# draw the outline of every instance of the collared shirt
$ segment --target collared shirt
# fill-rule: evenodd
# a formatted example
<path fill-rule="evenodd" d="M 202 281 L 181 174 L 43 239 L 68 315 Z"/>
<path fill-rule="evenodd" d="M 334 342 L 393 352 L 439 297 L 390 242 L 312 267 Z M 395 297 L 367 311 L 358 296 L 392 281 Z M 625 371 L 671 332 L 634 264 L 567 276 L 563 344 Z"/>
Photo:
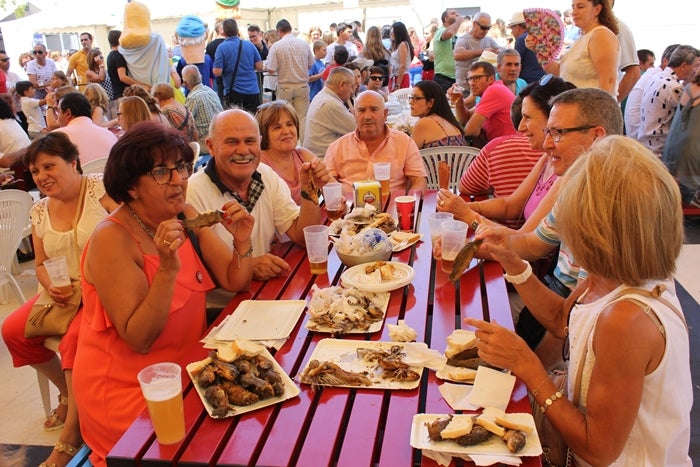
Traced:
<path fill-rule="evenodd" d="M 200 83 L 189 92 L 185 101 L 185 105 L 192 115 L 198 132 L 200 148 L 201 153 L 208 154 L 208 149 L 205 142 L 209 132 L 209 126 L 212 119 L 223 110 L 220 100 L 216 92 L 210 88 Z"/>
<path fill-rule="evenodd" d="M 486 118 L 483 124 L 483 130 L 486 136 L 489 141 L 497 137 L 517 133 L 510 117 L 510 107 L 516 96 L 500 81 L 495 81 L 489 86 L 485 90 L 479 102 L 476 106 L 474 112 L 479 114 Z"/>
<path fill-rule="evenodd" d="M 650 79 L 643 93 L 640 108 L 640 127 L 638 140 L 658 156 L 662 156 L 663 150 L 673 117 L 682 94 L 683 88 L 682 82 L 670 67 L 667 68 Z"/>
<path fill-rule="evenodd" d="M 303 145 L 319 158 L 323 158 L 329 145 L 340 137 L 356 129 L 355 119 L 335 92 L 325 86 L 311 102 L 307 114 Z"/>
<path fill-rule="evenodd" d="M 292 199 L 289 188 L 284 180 L 267 165 L 260 163 L 257 170 L 264 188 L 250 213 L 255 219 L 251 237 L 254 257 L 261 256 L 269 252 L 276 234 L 281 235 L 287 232 L 299 215 L 300 209 Z M 203 212 L 220 209 L 223 204 L 236 198 L 221 181 L 215 171 L 209 170 L 210 165 L 215 168 L 215 158 L 212 158 L 204 170 L 196 173 L 188 180 L 187 202 L 194 206 L 199 212 Z M 233 241 L 231 235 L 221 224 L 217 224 L 212 228 L 225 242 Z"/>
<path fill-rule="evenodd" d="M 226 38 L 217 48 L 215 54 L 214 69 L 222 69 L 222 74 L 224 85 L 224 94 L 228 95 L 232 86 L 232 82 L 235 65 L 238 57 L 239 43 L 242 41 L 240 52 L 240 59 L 233 90 L 241 94 L 255 94 L 259 93 L 258 77 L 255 68 L 255 64 L 262 61 L 259 53 L 255 45 L 248 41 L 242 40 L 237 36 Z"/>
<path fill-rule="evenodd" d="M 285 35 L 270 48 L 266 64 L 268 69 L 276 73 L 278 77 L 278 85 L 291 85 L 308 84 L 309 74 L 309 70 L 314 64 L 314 58 L 310 48 L 307 42 L 294 36 L 290 33 Z"/>
<path fill-rule="evenodd" d="M 327 53 L 325 58 L 325 62 L 327 65 L 333 63 L 334 50 L 339 44 L 337 41 L 332 43 L 327 46 Z M 342 44 L 347 50 L 348 52 L 348 57 L 357 57 L 359 54 L 357 47 L 352 41 L 349 40 Z"/>
<path fill-rule="evenodd" d="M 88 162 L 99 158 L 108 157 L 111 149 L 117 140 L 116 136 L 110 131 L 94 124 L 90 117 L 75 117 L 64 127 L 53 130 L 55 132 L 63 132 L 67 134 L 72 143 L 78 147 L 81 163 Z"/>
<path fill-rule="evenodd" d="M 640 78 L 629 93 L 625 107 L 624 114 L 625 129 L 627 136 L 639 140 L 641 136 L 640 134 L 641 118 L 641 105 L 643 93 L 652 78 L 663 70 L 659 67 L 652 67 L 643 72 Z"/>
<path fill-rule="evenodd" d="M 84 51 L 84 49 L 80 49 L 80 50 L 73 54 L 71 56 L 69 60 L 69 68 L 74 69 L 78 78 L 78 85 L 87 85 L 88 81 L 86 77 L 86 73 L 88 69 L 87 56 L 87 52 Z"/>
<path fill-rule="evenodd" d="M 343 183 L 344 192 L 353 192 L 353 182 L 364 180 L 373 179 L 373 162 L 391 162 L 390 190 L 405 190 L 409 182 L 409 177 L 427 177 L 426 171 L 416 143 L 407 135 L 403 132 L 392 129 L 385 125 L 385 138 L 371 155 L 366 145 L 360 138 L 357 130 L 345 135 L 329 146 L 324 159 L 325 164 L 330 174 Z"/>
<path fill-rule="evenodd" d="M 265 187 L 260 174 L 257 170 L 252 174 L 250 183 L 248 188 L 247 201 L 237 192 L 230 190 L 220 179 L 216 171 L 216 164 L 215 159 L 212 159 L 205 168 L 205 172 L 212 181 L 222 193 L 228 192 L 234 199 L 246 209 L 249 213 L 253 211 L 256 203 L 264 191 Z"/>

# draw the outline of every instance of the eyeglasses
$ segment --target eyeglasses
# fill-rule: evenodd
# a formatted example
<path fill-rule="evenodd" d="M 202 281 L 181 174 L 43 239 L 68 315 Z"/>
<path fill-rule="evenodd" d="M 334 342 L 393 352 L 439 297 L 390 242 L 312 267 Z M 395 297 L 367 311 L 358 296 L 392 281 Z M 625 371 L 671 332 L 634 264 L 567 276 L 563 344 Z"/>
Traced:
<path fill-rule="evenodd" d="M 542 76 L 538 82 L 539 86 L 546 86 L 550 81 L 553 77 L 554 75 L 550 73 L 551 74 L 546 74 Z"/>
<path fill-rule="evenodd" d="M 149 173 L 158 184 L 163 185 L 170 183 L 172 179 L 172 172 L 176 170 L 181 179 L 188 179 L 192 174 L 193 169 L 191 164 L 184 162 L 177 162 L 174 168 L 162 167 L 157 167 L 152 170 Z"/>
<path fill-rule="evenodd" d="M 477 22 L 473 23 L 480 28 L 481 28 L 482 31 L 486 31 L 490 30 L 492 26 L 491 25 L 487 26 L 485 26 Z"/>
<path fill-rule="evenodd" d="M 548 134 L 556 144 L 561 141 L 561 136 L 567 133 L 582 131 L 588 130 L 593 128 L 597 125 L 588 125 L 584 126 L 560 129 L 554 128 L 544 128 L 543 131 L 545 138 Z"/>
<path fill-rule="evenodd" d="M 481 74 L 483 75 L 474 75 L 467 78 L 468 83 L 469 82 L 473 82 L 485 77 L 489 75 L 485 75 Z"/>
<path fill-rule="evenodd" d="M 427 97 L 417 96 L 408 96 L 408 100 L 411 101 L 416 101 L 425 100 L 426 98 Z"/>
<path fill-rule="evenodd" d="M 8 57 L 0 59 L 0 61 L 5 63 L 10 61 L 10 59 L 11 58 Z"/>
<path fill-rule="evenodd" d="M 382 76 L 370 76 L 369 79 L 372 80 L 379 81 L 384 79 L 384 77 Z"/>
<path fill-rule="evenodd" d="M 43 55 L 45 52 L 41 50 L 34 50 L 33 49 L 32 54 L 37 55 Z"/>

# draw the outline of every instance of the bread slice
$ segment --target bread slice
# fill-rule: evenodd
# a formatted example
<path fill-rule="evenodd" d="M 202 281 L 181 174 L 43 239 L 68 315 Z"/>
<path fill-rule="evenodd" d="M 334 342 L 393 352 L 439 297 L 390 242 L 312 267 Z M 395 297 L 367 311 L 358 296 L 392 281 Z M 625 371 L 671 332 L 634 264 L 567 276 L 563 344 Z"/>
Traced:
<path fill-rule="evenodd" d="M 477 371 L 472 369 L 459 367 L 455 367 L 454 369 L 450 369 L 447 373 L 447 378 L 454 381 L 464 382 L 465 381 L 474 381 Z"/>
<path fill-rule="evenodd" d="M 454 331 L 451 335 L 447 337 L 447 347 L 445 351 L 445 356 L 449 358 L 463 351 L 464 350 L 475 346 L 477 341 L 475 334 L 473 331 L 459 329 Z"/>
<path fill-rule="evenodd" d="M 450 422 L 440 433 L 440 434 L 443 439 L 454 439 L 459 437 L 470 433 L 472 429 L 473 425 L 473 421 L 472 417 L 468 416 L 454 416 Z"/>
<path fill-rule="evenodd" d="M 484 428 L 500 437 L 502 437 L 505 433 L 505 428 L 504 428 L 496 423 L 494 418 L 487 414 L 483 414 L 476 418 L 476 423 Z"/>
<path fill-rule="evenodd" d="M 410 244 L 420 240 L 420 234 L 418 234 L 407 232 L 396 231 L 390 236 L 391 241 L 395 244 L 399 244 L 403 242 Z"/>
<path fill-rule="evenodd" d="M 509 420 L 508 416 L 503 417 L 495 417 L 495 422 L 499 425 L 505 428 L 513 430 L 517 430 L 527 434 L 531 433 L 533 430 L 532 426 L 525 425 Z"/>

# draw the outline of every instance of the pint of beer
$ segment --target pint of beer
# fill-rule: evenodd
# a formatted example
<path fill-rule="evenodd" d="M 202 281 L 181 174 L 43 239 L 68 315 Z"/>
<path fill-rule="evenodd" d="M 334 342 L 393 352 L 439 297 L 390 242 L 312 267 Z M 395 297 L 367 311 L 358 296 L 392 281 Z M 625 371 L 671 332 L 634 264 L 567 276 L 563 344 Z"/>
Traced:
<path fill-rule="evenodd" d="M 165 445 L 177 443 L 185 437 L 185 428 L 182 392 L 181 371 L 180 366 L 174 363 L 163 362 L 151 365 L 140 371 L 137 377 L 146 401 L 158 442 Z"/>

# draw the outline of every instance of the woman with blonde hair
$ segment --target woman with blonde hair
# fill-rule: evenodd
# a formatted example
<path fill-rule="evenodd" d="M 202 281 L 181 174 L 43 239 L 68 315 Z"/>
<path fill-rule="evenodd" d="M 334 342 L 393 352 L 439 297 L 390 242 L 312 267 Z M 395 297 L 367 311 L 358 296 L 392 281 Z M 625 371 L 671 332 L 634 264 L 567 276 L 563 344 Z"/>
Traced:
<path fill-rule="evenodd" d="M 147 105 L 144 100 L 137 96 L 129 96 L 123 97 L 119 100 L 119 106 L 117 114 L 117 119 L 123 131 L 126 131 L 137 123 L 151 120 L 151 115 Z"/>
<path fill-rule="evenodd" d="M 173 87 L 167 83 L 158 83 L 152 89 L 152 94 L 158 103 L 162 114 L 165 115 L 171 126 L 189 142 L 196 142 L 198 139 L 198 133 L 194 122 L 194 118 L 187 108 L 182 104 L 176 101 Z"/>
<path fill-rule="evenodd" d="M 684 231 L 679 189 L 673 178 L 654 154 L 634 140 L 619 135 L 598 139 L 569 169 L 559 195 L 557 208 L 557 230 L 577 261 L 588 274 L 567 300 L 561 297 L 551 300 L 551 305 L 531 310 L 549 332 L 566 341 L 563 350 L 568 357 L 568 387 L 561 392 L 550 379 L 540 360 L 520 337 L 497 324 L 468 318 L 464 322 L 475 327 L 479 356 L 496 367 L 508 369 L 525 383 L 542 413 L 565 440 L 575 465 L 693 465 L 688 455 L 693 387 L 690 370 L 688 330 L 675 291 L 673 276 L 683 241 Z M 490 249 L 518 291 L 539 286 L 537 280 L 510 247 L 510 241 L 495 229 L 479 228 L 476 236 L 490 242 Z"/>
<path fill-rule="evenodd" d="M 109 101 L 108 97 L 104 89 L 99 85 L 95 83 L 89 83 L 85 88 L 83 93 L 90 103 L 92 108 L 92 122 L 99 126 L 109 128 L 115 126 L 117 123 L 117 119 L 109 120 L 107 116 Z"/>
<path fill-rule="evenodd" d="M 382 84 L 382 88 L 386 90 L 388 85 L 388 78 L 391 72 L 389 64 L 390 58 L 390 53 L 384 46 L 382 42 L 381 32 L 379 28 L 375 26 L 371 26 L 366 33 L 365 44 L 362 51 L 359 55 L 362 58 L 368 59 L 374 61 L 373 65 L 382 67 L 385 71 L 385 78 Z"/>
<path fill-rule="evenodd" d="M 166 127 L 171 127 L 171 126 L 166 117 L 160 112 L 160 108 L 157 102 L 148 92 L 145 88 L 139 85 L 131 85 L 124 89 L 123 96 L 126 97 L 133 96 L 140 97 L 147 105 L 152 118 L 150 119 L 160 123 Z"/>

